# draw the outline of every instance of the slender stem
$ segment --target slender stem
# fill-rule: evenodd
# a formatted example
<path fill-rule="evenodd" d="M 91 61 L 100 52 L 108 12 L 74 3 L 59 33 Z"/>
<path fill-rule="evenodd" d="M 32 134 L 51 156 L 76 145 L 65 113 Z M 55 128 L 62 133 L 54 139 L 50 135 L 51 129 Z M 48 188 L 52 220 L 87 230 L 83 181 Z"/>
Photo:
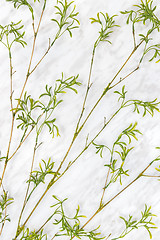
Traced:
<path fill-rule="evenodd" d="M 31 75 L 43 60 L 50 50 L 58 38 L 59 38 L 60 31 L 59 29 L 53 41 L 52 42 L 51 44 L 50 39 L 49 40 L 49 45 L 46 51 L 39 61 L 38 62 L 33 68 L 30 72 Z"/>
<path fill-rule="evenodd" d="M 35 47 L 37 36 L 40 26 L 44 12 L 44 8 L 41 13 L 41 14 L 38 25 L 36 32 L 35 31 L 34 27 L 33 26 L 34 36 L 33 45 L 30 59 L 29 64 L 29 66 L 27 72 L 26 78 L 21 92 L 20 97 L 18 100 L 17 106 L 15 110 L 15 114 L 16 114 L 18 107 L 20 103 L 20 101 L 22 97 L 24 90 L 28 81 L 30 75 L 31 75 L 30 71 L 32 62 L 35 49 Z M 32 25 L 34 26 L 34 22 Z"/>
<path fill-rule="evenodd" d="M 10 134 L 8 147 L 7 152 L 6 158 L 3 170 L 2 175 L 0 179 L 0 188 L 2 185 L 2 183 L 6 169 L 8 161 L 9 151 L 10 153 L 10 147 L 12 139 L 14 124 L 15 115 L 13 111 L 13 97 L 12 99 L 13 93 L 13 70 L 12 61 L 11 52 L 9 46 L 8 47 L 9 51 L 9 55 L 10 71 L 10 100 L 12 115 L 11 126 L 11 130 Z"/>
<path fill-rule="evenodd" d="M 136 47 L 136 42 L 135 31 L 135 27 L 133 22 L 132 28 L 132 32 L 134 44 L 134 47 Z"/>
<path fill-rule="evenodd" d="M 11 52 L 9 49 L 9 53 L 10 67 L 10 101 L 11 107 L 12 117 L 14 117 L 13 106 L 13 70 L 12 61 Z"/>
<path fill-rule="evenodd" d="M 55 234 L 54 235 L 51 239 L 52 240 L 57 236 L 57 233 Z"/>
<path fill-rule="evenodd" d="M 52 216 L 48 218 L 45 222 L 36 232 L 36 234 L 41 231 L 44 227 L 50 220 Z"/>
<path fill-rule="evenodd" d="M 22 209 L 19 217 L 17 230 L 17 232 L 20 226 L 20 223 L 22 216 L 23 213 L 26 205 L 27 203 L 27 199 L 29 191 L 30 186 L 30 182 L 31 176 L 33 169 L 35 158 L 36 150 L 38 142 L 38 137 L 37 135 L 35 145 L 34 147 L 33 156 L 32 160 L 30 173 L 29 178 L 28 184 L 26 192 L 24 201 Z"/>
<path fill-rule="evenodd" d="M 91 87 L 91 77 L 92 73 L 93 65 L 95 54 L 96 46 L 97 46 L 95 42 L 92 54 L 91 62 L 90 66 L 89 75 L 88 81 L 87 88 L 84 100 L 82 107 L 82 110 L 79 118 L 78 121 L 76 128 L 76 133 L 79 127 L 80 122 L 82 118 L 85 108 L 85 106 L 86 102 L 90 87 Z"/>
<path fill-rule="evenodd" d="M 105 179 L 105 184 L 103 189 L 102 196 L 100 202 L 100 208 L 103 204 L 103 200 L 106 189 L 106 188 L 108 181 L 110 170 L 110 169 L 109 167 L 107 174 L 106 181 Z"/>
<path fill-rule="evenodd" d="M 108 88 L 111 89 L 113 88 L 122 82 L 123 81 L 130 76 L 136 71 L 140 68 L 139 67 L 138 65 L 136 68 L 124 77 L 122 78 L 116 83 L 110 87 Z"/>
<path fill-rule="evenodd" d="M 135 52 L 140 46 L 144 41 L 143 39 L 133 50 L 127 59 L 117 73 L 113 78 L 111 82 L 108 84 L 111 85 L 119 74 L 123 69 L 124 67 L 128 62 L 132 56 Z"/>
<path fill-rule="evenodd" d="M 108 240 L 111 235 L 111 232 L 106 239 L 104 240 Z"/>
<path fill-rule="evenodd" d="M 13 157 L 17 152 L 22 145 L 26 140 L 32 131 L 33 131 L 34 127 L 32 127 L 28 133 L 23 140 L 24 141 L 21 141 L 16 149 L 13 153 L 8 159 L 8 161 L 12 159 Z"/>
<path fill-rule="evenodd" d="M 142 176 L 145 177 L 158 178 L 160 178 L 160 176 L 148 175 L 143 174 Z"/>
<path fill-rule="evenodd" d="M 32 74 L 42 61 L 48 53 L 51 47 L 50 44 L 46 51 L 42 57 L 35 66 L 30 72 L 30 74 Z"/>

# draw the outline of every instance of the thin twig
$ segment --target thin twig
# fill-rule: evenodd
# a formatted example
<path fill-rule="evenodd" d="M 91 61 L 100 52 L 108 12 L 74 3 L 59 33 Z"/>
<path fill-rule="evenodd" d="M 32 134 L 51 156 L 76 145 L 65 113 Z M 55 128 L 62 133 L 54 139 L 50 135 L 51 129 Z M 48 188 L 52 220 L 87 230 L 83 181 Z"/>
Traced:
<path fill-rule="evenodd" d="M 58 232 L 50 239 L 52 240 L 56 237 Z"/>
<path fill-rule="evenodd" d="M 9 55 L 10 71 L 10 98 L 11 110 L 12 114 L 11 127 L 11 131 L 9 141 L 7 152 L 6 158 L 3 170 L 2 175 L 0 179 L 0 187 L 1 187 L 4 176 L 6 169 L 8 161 L 8 159 L 10 148 L 13 132 L 14 124 L 15 115 L 13 111 L 13 70 L 12 61 L 11 52 L 9 48 Z"/>
<path fill-rule="evenodd" d="M 160 176 L 148 175 L 143 174 L 142 176 L 147 177 L 156 178 L 160 178 Z"/>
<path fill-rule="evenodd" d="M 33 169 L 35 158 L 36 150 L 38 142 L 38 138 L 36 136 L 36 140 L 34 148 L 32 161 L 30 173 L 28 184 L 26 192 L 24 201 L 22 209 L 19 217 L 17 231 L 19 229 L 20 223 L 22 216 L 23 213 L 27 202 L 28 193 L 29 191 L 30 185 L 31 181 L 30 183 L 31 176 Z"/>
<path fill-rule="evenodd" d="M 106 180 L 105 181 L 105 185 L 103 189 L 102 196 L 100 202 L 100 208 L 103 204 L 103 200 L 106 189 L 107 184 L 109 176 L 110 170 L 110 169 L 109 167 L 107 174 Z"/>
<path fill-rule="evenodd" d="M 110 87 L 108 88 L 111 89 L 118 85 L 119 84 L 131 75 L 140 68 L 139 67 L 138 65 L 136 68 L 124 77 L 123 78 L 119 78 L 121 79 L 116 83 Z"/>
<path fill-rule="evenodd" d="M 88 95 L 91 84 L 91 78 L 93 66 L 94 58 L 95 56 L 96 44 L 94 44 L 94 49 L 93 47 L 91 62 L 90 67 L 88 80 L 86 93 L 84 99 L 81 112 L 80 116 L 78 120 L 77 126 L 76 127 L 76 131 L 74 132 L 77 132 L 79 127 L 80 122 L 82 118 L 85 108 L 85 106 Z"/>
<path fill-rule="evenodd" d="M 17 152 L 22 145 L 26 140 L 32 131 L 33 131 L 34 127 L 32 127 L 28 133 L 23 140 L 24 141 L 21 141 L 16 149 L 13 153 L 8 159 L 8 161 L 12 159 L 13 157 Z"/>

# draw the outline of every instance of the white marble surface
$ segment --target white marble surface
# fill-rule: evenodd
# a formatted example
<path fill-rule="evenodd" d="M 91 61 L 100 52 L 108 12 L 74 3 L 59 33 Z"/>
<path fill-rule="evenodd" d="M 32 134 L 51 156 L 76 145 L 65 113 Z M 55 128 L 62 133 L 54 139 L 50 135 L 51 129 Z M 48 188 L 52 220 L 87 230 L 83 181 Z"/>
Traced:
<path fill-rule="evenodd" d="M 105 43 L 100 45 L 97 50 L 93 67 L 92 80 L 93 84 L 88 95 L 85 117 L 90 110 L 107 84 L 124 62 L 133 49 L 133 42 L 131 34 L 131 26 L 125 26 L 125 17 L 119 14 L 120 10 L 129 9 L 136 1 L 112 0 L 75 0 L 79 14 L 79 19 L 81 24 L 79 30 L 75 30 L 71 40 L 66 34 L 60 39 L 56 43 L 42 63 L 30 77 L 25 90 L 36 99 L 43 90 L 46 84 L 53 85 L 56 79 L 60 77 L 62 72 L 67 76 L 79 74 L 79 79 L 83 84 L 78 89 L 78 96 L 70 91 L 63 97 L 64 101 L 55 113 L 60 131 L 61 137 L 52 139 L 45 129 L 39 140 L 44 142 L 37 152 L 35 166 L 36 167 L 41 159 L 52 157 L 56 163 L 62 159 L 70 143 L 80 111 L 86 88 L 93 45 L 97 37 L 98 27 L 90 24 L 89 17 L 96 17 L 97 12 L 107 12 L 111 15 L 118 14 L 117 23 L 121 25 L 111 36 L 112 45 Z M 27 224 L 32 229 L 38 229 L 45 221 L 51 210 L 49 206 L 53 203 L 52 194 L 57 195 L 60 199 L 69 198 L 65 205 L 66 212 L 72 216 L 78 204 L 80 205 L 81 213 L 90 218 L 97 208 L 100 200 L 107 170 L 104 165 L 107 160 L 108 154 L 102 159 L 96 154 L 93 145 L 79 159 L 57 183 L 49 191 Z M 154 148 L 160 145 L 160 114 L 156 112 L 153 118 L 149 115 L 144 118 L 140 115 L 132 112 L 132 107 L 121 111 L 105 130 L 97 140 L 98 143 L 103 143 L 111 147 L 118 134 L 132 123 L 138 120 L 138 129 L 143 133 L 138 142 L 134 141 L 135 149 L 130 153 L 125 167 L 130 169 L 130 177 L 123 179 L 123 187 L 116 183 L 106 194 L 104 201 L 107 201 L 139 174 L 160 152 Z M 154 240 L 160 240 L 160 183 L 155 179 L 140 179 L 118 197 L 100 213 L 87 225 L 86 229 L 90 230 L 99 225 L 103 236 L 112 233 L 110 240 L 120 234 L 124 226 L 119 216 L 127 217 L 130 213 L 138 219 L 145 204 L 152 207 L 152 212 L 158 215 L 154 220 L 158 229 L 152 231 Z M 14 203 L 9 206 L 8 212 L 11 218 L 11 222 L 6 224 L 0 239 L 10 240 L 14 237 L 18 219 L 26 190 L 26 181 L 28 177 L 32 158 L 35 133 L 32 133 L 28 139 L 15 156 L 8 164 L 4 180 L 4 187 L 14 199 Z M 25 39 L 29 45 L 24 49 L 19 46 L 13 47 L 13 66 L 15 71 L 13 84 L 14 88 L 13 99 L 18 98 L 24 82 L 33 40 L 30 13 L 23 7 L 16 11 L 10 3 L 0 0 L 0 24 L 4 25 L 12 21 L 16 22 L 22 19 L 26 29 Z M 159 97 L 160 89 L 160 63 L 148 62 L 148 56 L 139 69 L 122 84 L 117 86 L 114 90 L 120 90 L 124 83 L 130 99 L 152 100 Z M 0 144 L 1 155 L 5 155 L 7 148 L 10 133 L 11 117 L 9 95 L 10 88 L 9 73 L 9 64 L 7 52 L 1 43 L 0 48 Z M 116 95 L 111 90 L 99 104 L 76 141 L 64 165 L 71 161 L 78 155 L 85 144 L 85 139 L 88 133 L 90 140 L 102 126 L 104 117 L 108 120 L 118 106 Z M 48 47 L 48 38 L 52 38 L 56 30 L 55 24 L 50 21 L 54 14 L 55 1 L 48 0 L 47 7 L 37 40 L 37 44 L 32 67 L 38 61 Z M 36 191 L 23 216 L 23 222 L 46 187 L 42 184 Z M 125 240 L 148 240 L 149 236 L 146 230 L 140 229 L 126 236 Z M 123 72 L 117 77 L 123 77 L 137 66 L 141 49 L 133 56 Z M 11 148 L 11 154 L 16 148 L 20 133 L 15 126 Z M 55 231 L 53 224 L 47 224 L 45 230 L 50 240 Z M 35 10 L 36 14 L 36 24 L 42 8 L 38 3 Z M 156 164 L 148 171 L 154 175 Z M 0 163 L 0 170 L 3 170 L 3 163 Z M 159 35 L 155 35 L 155 39 L 159 40 Z M 158 7 L 160 10 L 160 4 L 157 0 Z M 58 239 L 68 239 L 60 237 Z"/>

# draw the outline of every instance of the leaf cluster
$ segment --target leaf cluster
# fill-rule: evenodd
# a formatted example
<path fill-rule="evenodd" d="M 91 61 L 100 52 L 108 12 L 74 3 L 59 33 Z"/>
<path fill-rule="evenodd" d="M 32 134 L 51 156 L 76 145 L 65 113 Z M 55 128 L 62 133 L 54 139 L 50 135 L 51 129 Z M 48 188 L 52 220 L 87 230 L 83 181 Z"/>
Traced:
<path fill-rule="evenodd" d="M 124 11 L 121 11 L 122 14 L 124 14 L 128 15 L 127 22 L 128 25 L 130 21 L 131 22 L 134 24 L 140 22 L 142 22 L 144 25 L 148 21 L 152 23 L 152 29 L 156 29 L 155 28 L 159 31 L 160 25 L 160 21 L 156 15 L 155 13 L 156 7 L 157 6 L 153 6 L 153 1 L 151 0 L 144 0 L 146 1 L 141 0 L 139 6 L 138 4 L 134 5 L 133 6 L 138 9 L 134 10 Z"/>
<path fill-rule="evenodd" d="M 8 196 L 7 192 L 3 191 L 3 194 L 1 195 L 0 204 L 0 223 L 2 223 L 3 225 L 4 221 L 10 221 L 10 219 L 8 215 L 6 213 L 6 209 L 9 205 L 13 203 L 13 198 L 8 198 Z"/>
<path fill-rule="evenodd" d="M 79 75 L 75 76 L 72 76 L 66 79 L 64 79 L 64 75 L 62 72 L 62 75 L 60 79 L 56 80 L 56 83 L 53 91 L 52 92 L 52 87 L 48 87 L 48 85 L 46 85 L 46 92 L 40 95 L 39 99 L 41 100 L 42 98 L 47 97 L 48 101 L 47 105 L 40 101 L 39 102 L 41 106 L 41 110 L 45 113 L 45 119 L 43 123 L 39 129 L 39 133 L 41 131 L 43 126 L 46 125 L 49 129 L 50 135 L 51 133 L 54 138 L 54 133 L 56 130 L 56 135 L 59 136 L 59 130 L 57 126 L 53 123 L 56 121 L 56 118 L 54 118 L 50 119 L 51 116 L 54 110 L 63 100 L 61 99 L 59 100 L 57 96 L 57 95 L 61 94 L 65 94 L 67 90 L 71 90 L 75 92 L 76 94 L 78 93 L 75 87 L 81 85 L 81 83 L 77 81 Z"/>
<path fill-rule="evenodd" d="M 126 99 L 126 95 L 127 91 L 125 91 L 125 85 L 124 85 L 121 92 L 117 91 L 113 92 L 119 95 L 118 101 L 122 100 L 121 101 L 121 107 L 124 108 L 122 107 L 127 107 L 132 105 L 134 106 L 134 110 L 133 111 L 138 113 L 139 114 L 141 113 L 140 108 L 144 109 L 143 110 L 143 117 L 148 113 L 152 116 L 153 116 L 155 111 L 158 111 L 159 113 L 160 109 L 159 111 L 159 106 L 160 102 L 157 101 L 157 98 L 151 101 L 147 101 L 137 100 L 138 99 L 134 100 L 129 100 L 125 101 Z"/>
<path fill-rule="evenodd" d="M 42 159 L 42 163 L 39 163 L 39 169 L 37 170 L 32 171 L 29 179 L 27 182 L 32 183 L 33 183 L 33 188 L 28 197 L 27 200 L 28 201 L 30 197 L 33 192 L 37 187 L 40 183 L 45 183 L 45 180 L 46 176 L 51 175 L 53 175 L 57 172 L 53 171 L 54 166 L 54 162 L 51 161 L 51 158 L 49 158 L 49 159 L 46 163 L 46 161 Z"/>
<path fill-rule="evenodd" d="M 51 135 L 52 134 L 53 138 L 55 136 L 55 132 L 56 130 L 56 135 L 59 136 L 59 130 L 56 124 L 55 125 L 56 118 L 52 116 L 55 109 L 63 100 L 61 98 L 59 101 L 58 95 L 66 93 L 66 90 L 71 90 L 77 93 L 77 91 L 75 87 L 81 85 L 81 83 L 77 81 L 78 77 L 78 75 L 76 76 L 72 76 L 66 79 L 64 79 L 64 75 L 62 72 L 62 76 L 61 79 L 56 80 L 55 86 L 53 90 L 52 91 L 52 87 L 48 87 L 48 85 L 46 85 L 45 90 L 45 92 L 40 95 L 38 100 L 35 101 L 29 94 L 27 97 L 27 92 L 25 92 L 24 97 L 23 99 L 16 99 L 19 103 L 19 105 L 18 109 L 14 109 L 18 115 L 16 119 L 21 122 L 18 126 L 18 128 L 25 130 L 24 134 L 27 131 L 29 126 L 33 129 L 36 125 L 36 129 L 38 136 L 42 130 L 44 126 L 47 126 Z M 44 115 L 44 119 L 40 124 L 40 120 L 41 120 Z M 39 108 L 40 112 L 36 110 L 38 110 Z"/>
<path fill-rule="evenodd" d="M 124 217 L 119 217 L 124 221 L 125 225 L 125 229 L 118 238 L 111 239 L 113 240 L 120 239 L 124 237 L 128 234 L 133 230 L 137 229 L 141 227 L 143 227 L 148 231 L 150 238 L 151 239 L 152 239 L 152 235 L 150 230 L 156 228 L 154 223 L 152 221 L 152 217 L 157 216 L 150 212 L 151 208 L 152 207 L 147 207 L 147 205 L 145 205 L 145 209 L 144 212 L 141 212 L 141 219 L 139 220 L 133 220 L 133 216 L 128 215 L 130 216 L 129 217 L 127 221 Z"/>
<path fill-rule="evenodd" d="M 122 175 L 130 176 L 128 175 L 128 171 L 130 170 L 124 170 L 124 164 L 127 157 L 129 153 L 134 147 L 129 147 L 132 141 L 132 139 L 138 140 L 137 135 L 138 134 L 142 134 L 137 128 L 136 130 L 137 122 L 133 123 L 135 124 L 130 124 L 130 126 L 124 130 L 122 132 L 114 143 L 112 149 L 110 150 L 111 156 L 110 160 L 110 164 L 106 164 L 105 166 L 109 167 L 111 171 L 111 176 L 110 181 L 107 186 L 108 188 L 109 184 L 116 182 L 118 178 L 120 182 L 121 185 L 122 183 Z M 117 167 L 118 159 L 118 157 L 120 157 L 121 163 L 119 167 Z M 126 138 L 127 140 L 128 138 L 128 144 L 127 142 Z"/>
<path fill-rule="evenodd" d="M 29 228 L 27 228 L 23 230 L 23 234 L 20 239 L 21 240 L 47 240 L 47 235 L 45 234 L 43 234 L 43 230 L 40 231 L 40 233 L 36 233 L 36 232 L 35 230 L 31 232 L 30 232 Z"/>
<path fill-rule="evenodd" d="M 70 217 L 66 216 L 63 205 L 64 203 L 67 199 L 62 200 L 62 201 L 55 196 L 53 194 L 54 199 L 58 202 L 51 206 L 52 207 L 56 207 L 56 210 L 54 211 L 54 215 L 57 215 L 56 219 L 55 219 L 53 224 L 56 225 L 61 225 L 59 232 L 57 233 L 56 234 L 57 238 L 59 236 L 69 236 L 71 240 L 74 237 L 78 237 L 76 238 L 81 239 L 81 237 L 88 237 L 88 239 L 93 240 L 97 240 L 104 239 L 98 235 L 100 235 L 101 234 L 97 232 L 97 228 L 91 231 L 87 232 L 82 228 L 80 226 L 80 218 L 84 217 L 86 216 L 80 215 L 79 214 L 80 209 L 78 205 L 78 207 L 74 216 L 72 217 Z M 58 220 L 57 218 L 58 216 Z"/>
<path fill-rule="evenodd" d="M 58 20 L 54 18 L 52 19 L 51 20 L 55 22 L 58 26 L 59 30 L 57 35 L 57 39 L 58 38 L 67 31 L 69 34 L 71 38 L 72 36 L 72 30 L 78 28 L 80 23 L 78 19 L 77 18 L 78 12 L 75 12 L 76 7 L 75 4 L 72 8 L 74 1 L 69 2 L 66 0 L 59 1 L 59 0 L 56 2 L 58 3 L 55 7 L 57 11 L 56 14 L 59 15 L 59 19 Z"/>
<path fill-rule="evenodd" d="M 24 36 L 25 34 L 24 30 L 21 34 L 21 30 L 23 29 L 24 25 L 21 25 L 21 22 L 23 21 L 20 21 L 16 23 L 11 22 L 10 24 L 4 26 L 0 25 L 0 42 L 5 45 L 8 48 L 9 52 L 13 44 L 14 43 L 16 42 L 21 44 L 24 48 L 27 44 L 24 40 Z"/>
<path fill-rule="evenodd" d="M 98 40 L 97 38 L 96 45 L 100 44 L 99 43 L 99 42 L 103 42 L 105 41 L 111 44 L 111 41 L 109 40 L 108 39 L 110 35 L 113 31 L 113 27 L 118 27 L 120 26 L 115 24 L 115 19 L 114 21 L 115 16 L 116 16 L 118 15 L 114 15 L 110 17 L 109 17 L 108 13 L 99 12 L 98 14 L 97 12 L 97 19 L 95 18 L 90 18 L 91 20 L 91 24 L 96 23 L 100 24 L 101 28 L 99 32 L 99 35 L 100 33 Z"/>
<path fill-rule="evenodd" d="M 128 176 L 128 171 L 130 170 L 124 170 L 124 164 L 127 157 L 129 153 L 133 148 L 134 147 L 129 147 L 132 141 L 132 139 L 134 139 L 138 140 L 137 135 L 138 134 L 142 134 L 137 128 L 136 130 L 137 123 L 134 124 L 130 124 L 130 126 L 124 130 L 122 132 L 114 143 L 111 149 L 108 147 L 104 145 L 100 145 L 93 143 L 95 146 L 97 150 L 96 153 L 100 153 L 101 158 L 102 156 L 103 151 L 106 147 L 109 150 L 110 154 L 110 162 L 109 164 L 105 164 L 111 171 L 111 175 L 110 180 L 106 187 L 107 188 L 110 184 L 115 182 L 119 179 L 121 185 L 122 183 L 122 175 L 124 175 Z M 120 160 L 120 165 L 119 162 L 119 158 Z M 118 167 L 117 165 L 118 162 Z"/>
<path fill-rule="evenodd" d="M 151 61 L 156 58 L 159 57 L 160 52 L 159 51 L 159 44 L 155 44 L 151 45 L 147 48 L 148 43 L 153 39 L 149 37 L 154 30 L 157 30 L 159 33 L 160 27 L 160 22 L 159 18 L 155 15 L 156 6 L 153 6 L 153 1 L 151 0 L 144 0 L 146 1 L 141 0 L 139 5 L 134 5 L 135 10 L 131 10 L 122 12 L 120 13 L 128 15 L 127 22 L 128 25 L 130 21 L 132 24 L 132 31 L 134 38 L 135 47 L 136 47 L 135 38 L 135 24 L 142 22 L 145 26 L 145 24 L 149 26 L 148 22 L 149 24 L 149 21 L 152 25 L 147 32 L 147 34 L 145 35 L 141 33 L 139 34 L 140 40 L 145 42 L 145 46 L 144 49 L 140 62 L 141 63 L 144 57 L 148 52 L 153 51 L 154 51 L 154 53 L 152 57 L 151 57 L 149 61 Z M 158 61 L 156 62 L 159 62 L 159 58 Z"/>
<path fill-rule="evenodd" d="M 7 0 L 5 1 L 12 2 L 14 4 L 14 8 L 18 9 L 22 6 L 26 6 L 28 8 L 32 15 L 32 19 L 34 19 L 34 11 L 32 5 L 26 0 Z M 34 0 L 34 4 L 36 1 L 39 2 L 41 1 L 39 0 L 35 0 Z M 44 7 L 46 3 L 46 0 L 44 0 Z"/>
<path fill-rule="evenodd" d="M 152 51 L 150 52 L 154 52 L 153 56 L 148 60 L 151 61 L 157 58 L 158 57 L 159 58 L 156 62 L 156 63 L 160 62 L 160 44 L 154 44 L 156 45 L 152 45 L 145 49 L 144 51 L 143 58 L 148 52 Z"/>
<path fill-rule="evenodd" d="M 152 116 L 153 116 L 155 111 L 159 111 L 158 112 L 160 111 L 158 107 L 159 107 L 160 102 L 157 101 L 157 99 L 152 100 L 154 101 L 148 101 L 134 100 L 130 100 L 126 102 L 126 106 L 131 103 L 131 105 L 134 105 L 134 109 L 133 111 L 138 113 L 139 114 L 140 114 L 140 110 L 139 107 L 142 107 L 143 109 L 143 118 L 147 113 L 147 112 Z"/>
<path fill-rule="evenodd" d="M 115 91 L 113 92 L 119 95 L 118 102 L 121 100 L 122 100 L 122 106 L 124 102 L 124 99 L 125 101 L 127 91 L 125 91 L 125 84 L 122 88 L 122 91 L 121 92 L 117 91 Z"/>

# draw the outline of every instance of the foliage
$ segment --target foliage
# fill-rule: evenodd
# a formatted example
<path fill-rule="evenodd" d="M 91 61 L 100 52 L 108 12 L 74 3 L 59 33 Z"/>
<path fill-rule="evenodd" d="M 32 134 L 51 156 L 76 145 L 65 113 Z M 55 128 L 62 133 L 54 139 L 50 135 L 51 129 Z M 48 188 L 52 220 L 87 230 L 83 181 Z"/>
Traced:
<path fill-rule="evenodd" d="M 5 26 L 0 25 L 0 41 L 9 51 L 9 53 L 14 42 L 15 43 L 20 43 L 24 48 L 26 44 L 27 45 L 26 41 L 24 39 L 25 32 L 21 32 L 23 33 L 19 32 L 23 29 L 24 25 L 20 25 L 22 21 L 20 21 L 16 23 L 11 22 L 11 23 Z"/>
<path fill-rule="evenodd" d="M 95 18 L 90 18 L 91 20 L 92 25 L 93 23 L 97 23 L 101 25 L 101 28 L 99 32 L 99 36 L 95 44 L 96 46 L 101 42 L 105 42 L 105 41 L 111 44 L 111 41 L 109 40 L 108 39 L 110 35 L 113 31 L 112 28 L 114 27 L 118 27 L 120 26 L 115 24 L 115 19 L 114 21 L 115 16 L 118 16 L 116 15 L 111 16 L 113 17 L 109 17 L 108 13 L 99 12 L 98 14 L 97 12 L 97 19 Z"/>
<path fill-rule="evenodd" d="M 63 35 L 66 31 L 69 33 L 70 37 L 72 37 L 72 30 L 78 28 L 80 23 L 78 19 L 77 18 L 78 12 L 75 12 L 76 7 L 75 4 L 71 11 L 71 6 L 72 6 L 74 2 L 73 1 L 69 2 L 67 0 L 61 1 L 58 0 L 57 3 L 59 4 L 55 6 L 56 10 L 57 10 L 56 14 L 59 15 L 59 19 L 57 20 L 56 18 L 50 19 L 58 25 L 59 30 L 57 34 L 57 38 L 58 38 Z M 53 44 L 52 42 L 51 46 Z"/>
<path fill-rule="evenodd" d="M 33 192 L 37 187 L 40 183 L 46 184 L 45 183 L 45 179 L 47 175 L 54 175 L 55 173 L 55 171 L 53 171 L 54 166 L 54 162 L 52 161 L 51 163 L 51 159 L 50 157 L 47 163 L 46 161 L 42 159 L 43 166 L 40 162 L 39 165 L 39 170 L 35 170 L 31 172 L 31 174 L 30 178 L 27 182 L 33 183 L 33 188 L 28 197 L 27 200 L 28 201 L 31 196 L 31 195 Z"/>
<path fill-rule="evenodd" d="M 29 228 L 25 228 L 27 229 L 23 230 L 23 234 L 21 238 L 19 239 L 22 240 L 47 240 L 47 235 L 45 234 L 43 234 L 43 230 L 40 231 L 40 233 L 36 233 L 36 232 L 35 230 L 31 232 L 30 232 Z"/>
<path fill-rule="evenodd" d="M 26 6 L 28 8 L 32 15 L 32 19 L 34 20 L 34 11 L 32 6 L 33 5 L 28 2 L 30 1 L 24 0 L 7 0 L 5 1 L 12 2 L 14 4 L 14 8 L 18 8 L 17 9 L 21 7 L 22 6 Z M 48 0 L 44 0 L 44 5 L 43 9 L 45 9 L 46 1 Z M 39 0 L 34 0 L 34 4 L 36 1 L 39 2 L 41 1 Z"/>
<path fill-rule="evenodd" d="M 8 214 L 6 214 L 6 209 L 9 205 L 13 203 L 13 198 L 8 198 L 8 193 L 3 190 L 3 195 L 1 195 L 0 204 L 0 222 L 2 225 L 5 221 L 9 221 L 9 222 L 11 221 Z"/>
<path fill-rule="evenodd" d="M 136 42 L 136 37 L 135 26 L 136 24 L 142 22 L 145 26 L 145 24 L 149 26 L 150 26 L 149 22 L 150 24 L 151 22 L 151 26 L 147 32 L 147 33 L 145 36 L 143 33 L 139 33 L 140 40 L 145 42 L 145 45 L 142 56 L 139 63 L 141 63 L 144 57 L 148 52 L 153 51 L 155 51 L 154 52 L 153 56 L 148 60 L 151 61 L 156 58 L 159 57 L 160 53 L 159 44 L 155 44 L 151 45 L 148 47 L 147 46 L 150 41 L 152 41 L 152 38 L 148 36 L 150 36 L 156 29 L 159 33 L 160 27 L 160 21 L 156 15 L 155 13 L 156 9 L 156 6 L 153 6 L 153 1 L 151 0 L 144 0 L 146 1 L 141 0 L 141 4 L 137 5 L 139 4 L 134 5 L 135 9 L 136 10 L 132 10 L 126 11 L 128 10 L 122 11 L 120 12 L 123 14 L 128 15 L 127 22 L 127 24 L 132 23 L 132 30 L 134 42 L 134 46 L 135 48 L 137 47 Z M 159 58 L 158 60 L 155 62 L 159 62 Z"/>
<path fill-rule="evenodd" d="M 145 205 L 145 209 L 144 212 L 141 212 L 141 219 L 139 220 L 132 220 L 133 218 L 133 216 L 129 215 L 129 217 L 127 221 L 124 217 L 119 217 L 124 221 L 125 225 L 125 229 L 118 238 L 111 239 L 114 240 L 123 238 L 133 230 L 143 227 L 148 231 L 151 240 L 152 238 L 151 229 L 155 229 L 156 228 L 154 223 L 152 221 L 152 217 L 157 216 L 150 212 L 151 208 L 152 207 L 147 207 L 147 205 Z"/>
<path fill-rule="evenodd" d="M 127 91 L 125 91 L 125 84 L 122 88 L 122 92 L 117 91 L 113 92 L 117 94 L 120 96 L 118 100 L 119 102 L 121 99 L 121 106 L 123 107 L 127 107 L 132 105 L 134 106 L 134 110 L 133 111 L 138 113 L 139 114 L 141 113 L 140 108 L 140 106 L 143 110 L 143 117 L 148 113 L 152 116 L 153 116 L 155 111 L 159 112 L 160 111 L 159 106 L 160 102 L 157 101 L 157 98 L 151 101 L 145 101 L 134 99 L 136 100 L 126 100 L 126 95 Z"/>
<path fill-rule="evenodd" d="M 45 90 L 45 92 L 40 95 L 38 100 L 34 100 L 29 94 L 27 97 L 27 92 L 25 92 L 24 97 L 24 99 L 16 99 L 19 103 L 19 107 L 14 109 L 18 114 L 17 119 L 20 123 L 17 127 L 23 129 L 21 130 L 25 130 L 23 136 L 21 140 L 22 141 L 28 129 L 28 127 L 34 128 L 36 125 L 36 129 L 38 136 L 42 130 L 44 126 L 47 126 L 52 137 L 54 137 L 56 131 L 56 135 L 59 136 L 59 130 L 56 124 L 55 125 L 56 118 L 52 116 L 54 109 L 63 101 L 62 99 L 58 100 L 58 95 L 66 93 L 66 90 L 71 90 L 77 93 L 76 86 L 81 86 L 80 82 L 77 81 L 78 77 L 78 75 L 76 76 L 72 76 L 66 79 L 64 79 L 64 75 L 62 72 L 62 76 L 60 79 L 56 80 L 55 86 L 53 91 L 52 92 L 52 87 L 48 87 L 48 85 L 46 85 Z M 44 116 L 44 120 L 38 125 L 40 121 L 42 118 L 42 116 Z M 38 113 L 38 117 L 35 117 L 37 114 Z M 36 110 L 40 109 L 40 112 Z M 47 102 L 46 104 L 46 100 L 47 98 Z"/>
<path fill-rule="evenodd" d="M 134 124 L 130 124 L 130 126 L 124 130 L 122 132 L 114 143 L 111 149 L 108 147 L 104 145 L 100 145 L 93 143 L 95 146 L 97 150 L 96 153 L 98 153 L 99 151 L 101 158 L 102 156 L 103 149 L 106 148 L 109 150 L 110 154 L 110 162 L 109 164 L 105 164 L 111 171 L 111 175 L 109 183 L 104 187 L 106 188 L 112 183 L 116 182 L 118 178 L 120 182 L 121 185 L 122 183 L 122 175 L 130 176 L 128 175 L 128 171 L 130 170 L 124 170 L 124 165 L 126 158 L 131 150 L 134 148 L 129 146 L 132 141 L 132 138 L 138 140 L 136 134 L 142 134 L 137 128 L 136 130 L 137 123 Z M 117 158 L 120 158 L 120 165 L 119 163 L 119 159 Z M 119 165 L 121 166 L 116 166 Z M 127 140 L 128 138 L 128 142 Z"/>
<path fill-rule="evenodd" d="M 74 236 L 80 239 L 82 238 L 80 237 L 86 237 L 91 240 L 99 240 L 104 238 L 99 236 L 100 234 L 97 230 L 98 228 L 95 229 L 91 231 L 87 232 L 82 228 L 80 226 L 80 218 L 84 217 L 86 216 L 80 215 L 79 214 L 80 209 L 78 205 L 78 207 L 74 216 L 72 217 L 70 217 L 66 216 L 63 205 L 64 203 L 67 199 L 62 200 L 62 201 L 55 196 L 53 194 L 54 199 L 58 202 L 51 206 L 52 207 L 56 207 L 56 210 L 54 211 L 54 215 L 57 215 L 58 219 L 56 218 L 53 223 L 55 225 L 61 225 L 59 232 L 57 233 L 56 234 L 57 238 L 59 236 L 69 236 L 71 240 Z"/>

